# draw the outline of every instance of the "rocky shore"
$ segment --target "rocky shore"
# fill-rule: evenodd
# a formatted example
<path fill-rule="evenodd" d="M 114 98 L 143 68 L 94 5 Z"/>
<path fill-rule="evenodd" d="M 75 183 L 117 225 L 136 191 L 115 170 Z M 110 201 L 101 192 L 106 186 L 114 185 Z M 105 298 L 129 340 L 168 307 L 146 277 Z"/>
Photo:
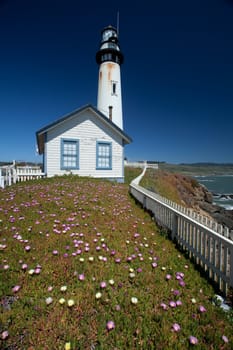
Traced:
<path fill-rule="evenodd" d="M 165 197 L 187 207 L 192 208 L 202 215 L 212 218 L 220 224 L 233 230 L 233 210 L 227 210 L 224 208 L 217 205 L 213 204 L 214 195 L 204 186 L 199 183 L 196 179 L 190 176 L 177 173 L 172 173 L 168 171 L 160 170 L 155 171 L 149 168 L 144 178 L 144 187 L 156 192 Z"/>
<path fill-rule="evenodd" d="M 227 210 L 220 206 L 213 204 L 213 199 L 214 195 L 204 186 L 194 182 L 195 180 L 187 176 L 179 175 L 173 175 L 180 179 L 180 184 L 178 184 L 179 192 L 182 199 L 186 205 L 190 205 L 197 210 L 201 210 L 205 212 L 220 224 L 227 227 L 231 230 L 233 230 L 233 210 Z M 183 186 L 182 183 L 190 183 L 190 188 L 192 184 L 192 190 L 188 191 L 187 186 Z"/>

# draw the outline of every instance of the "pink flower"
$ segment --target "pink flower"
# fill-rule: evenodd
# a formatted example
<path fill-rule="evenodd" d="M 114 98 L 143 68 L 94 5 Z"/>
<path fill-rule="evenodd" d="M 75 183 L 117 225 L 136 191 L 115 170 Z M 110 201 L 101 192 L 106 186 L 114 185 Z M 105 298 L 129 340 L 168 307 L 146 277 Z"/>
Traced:
<path fill-rule="evenodd" d="M 198 343 L 198 339 L 196 337 L 192 336 L 190 336 L 189 339 L 190 344 L 195 345 Z"/>
<path fill-rule="evenodd" d="M 172 327 L 172 330 L 176 332 L 179 332 L 181 328 L 179 324 L 178 323 L 174 323 Z"/>
<path fill-rule="evenodd" d="M 169 280 L 173 277 L 169 274 L 166 275 L 166 280 Z"/>
<path fill-rule="evenodd" d="M 107 285 L 105 281 L 102 281 L 100 284 L 101 289 L 102 288 L 106 288 Z"/>
<path fill-rule="evenodd" d="M 18 285 L 17 285 L 13 287 L 12 290 L 15 294 L 16 293 L 20 290 L 21 287 Z"/>
<path fill-rule="evenodd" d="M 1 339 L 3 340 L 7 339 L 9 335 L 8 331 L 3 331 L 1 335 Z"/>
<path fill-rule="evenodd" d="M 199 308 L 199 312 L 203 313 L 206 312 L 206 308 L 205 307 L 201 305 Z"/>
<path fill-rule="evenodd" d="M 115 323 L 112 321 L 108 321 L 106 325 L 107 330 L 110 331 L 114 329 L 115 327 Z"/>
<path fill-rule="evenodd" d="M 79 274 L 78 279 L 81 281 L 83 281 L 85 278 L 84 274 Z"/>
<path fill-rule="evenodd" d="M 222 339 L 225 343 L 228 343 L 229 342 L 228 338 L 224 335 L 223 334 Z"/>
<path fill-rule="evenodd" d="M 165 303 L 161 303 L 160 305 L 163 310 L 167 310 L 168 308 L 166 304 Z"/>
<path fill-rule="evenodd" d="M 25 247 L 25 251 L 29 252 L 31 249 L 32 248 L 28 245 L 26 246 Z"/>
<path fill-rule="evenodd" d="M 177 306 L 175 301 L 171 301 L 170 300 L 169 305 L 171 308 L 175 308 Z"/>
<path fill-rule="evenodd" d="M 23 265 L 22 263 L 22 267 L 21 265 L 22 270 L 26 270 L 28 267 L 28 266 L 25 262 Z"/>

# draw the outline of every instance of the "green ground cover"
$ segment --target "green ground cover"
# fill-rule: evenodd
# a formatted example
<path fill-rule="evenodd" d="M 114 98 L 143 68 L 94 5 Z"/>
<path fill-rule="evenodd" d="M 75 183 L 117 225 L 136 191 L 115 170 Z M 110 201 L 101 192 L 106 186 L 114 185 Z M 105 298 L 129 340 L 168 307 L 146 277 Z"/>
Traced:
<path fill-rule="evenodd" d="M 193 266 L 157 228 L 149 215 L 140 208 L 129 195 L 127 185 L 110 183 L 111 182 L 69 176 L 21 183 L 0 191 L 0 271 L 1 275 L 0 302 L 1 313 L 0 326 L 0 348 L 5 350 L 76 349 L 190 349 L 233 349 L 232 324 L 231 319 L 219 308 L 213 305 L 212 301 L 215 291 Z"/>

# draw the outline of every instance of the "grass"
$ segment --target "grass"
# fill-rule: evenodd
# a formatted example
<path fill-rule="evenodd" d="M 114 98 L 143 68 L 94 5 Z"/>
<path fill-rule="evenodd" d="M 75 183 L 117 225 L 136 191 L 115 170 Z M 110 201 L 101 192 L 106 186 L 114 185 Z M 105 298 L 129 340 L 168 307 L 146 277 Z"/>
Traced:
<path fill-rule="evenodd" d="M 0 348 L 5 350 L 76 349 L 190 349 L 233 349 L 232 323 L 223 311 L 211 303 L 215 291 L 188 260 L 181 254 L 169 240 L 162 236 L 149 215 L 140 208 L 128 194 L 128 186 L 104 181 L 68 176 L 22 183 L 0 191 L 0 249 L 1 295 Z M 195 346 L 189 342 L 190 335 L 196 338 L 198 342 Z"/>
<path fill-rule="evenodd" d="M 183 204 L 178 189 L 176 181 L 175 183 L 176 178 L 171 174 L 170 176 L 169 173 L 162 170 L 147 169 L 147 170 L 143 178 L 140 183 L 140 185 L 152 191 L 157 193 L 162 196 L 178 204 Z"/>

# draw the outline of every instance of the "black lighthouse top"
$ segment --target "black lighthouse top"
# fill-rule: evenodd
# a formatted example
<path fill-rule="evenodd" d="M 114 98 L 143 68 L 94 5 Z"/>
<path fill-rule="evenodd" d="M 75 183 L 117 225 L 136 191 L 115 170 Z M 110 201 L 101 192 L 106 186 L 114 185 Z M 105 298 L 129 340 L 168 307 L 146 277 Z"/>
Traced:
<path fill-rule="evenodd" d="M 120 50 L 118 39 L 117 31 L 114 27 L 110 26 L 109 26 L 105 28 L 104 28 L 101 33 L 102 35 L 102 39 L 100 44 L 100 48 L 96 55 L 96 61 L 99 65 L 100 64 L 104 62 L 109 61 L 117 63 L 120 65 L 123 63 L 123 55 Z"/>

